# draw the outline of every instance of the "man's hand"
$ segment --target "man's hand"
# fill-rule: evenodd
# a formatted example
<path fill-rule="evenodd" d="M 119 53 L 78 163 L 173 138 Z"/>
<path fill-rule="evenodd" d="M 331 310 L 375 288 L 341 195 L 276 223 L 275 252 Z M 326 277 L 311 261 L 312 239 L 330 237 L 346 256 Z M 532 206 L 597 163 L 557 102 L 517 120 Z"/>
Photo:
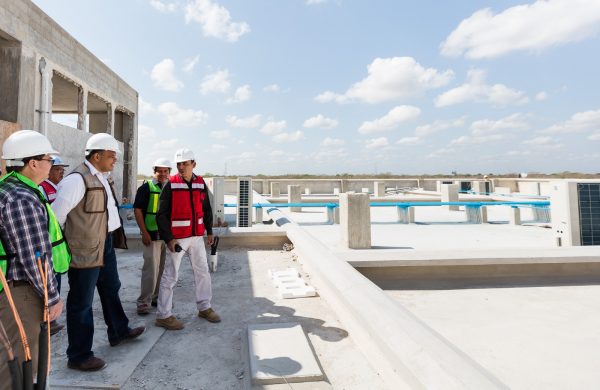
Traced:
<path fill-rule="evenodd" d="M 179 242 L 175 239 L 171 239 L 167 244 L 168 249 L 172 252 L 176 252 L 175 247 L 178 243 Z"/>
<path fill-rule="evenodd" d="M 150 234 L 146 231 L 143 231 L 141 232 L 142 236 L 142 241 L 144 246 L 149 246 L 151 243 L 151 238 Z"/>
<path fill-rule="evenodd" d="M 212 245 L 214 241 L 214 235 L 212 234 L 208 234 L 207 237 L 207 241 L 208 245 Z"/>
<path fill-rule="evenodd" d="M 49 307 L 49 317 L 50 321 L 53 321 L 57 319 L 60 315 L 63 309 L 63 302 L 61 298 L 57 303 L 52 306 Z"/>

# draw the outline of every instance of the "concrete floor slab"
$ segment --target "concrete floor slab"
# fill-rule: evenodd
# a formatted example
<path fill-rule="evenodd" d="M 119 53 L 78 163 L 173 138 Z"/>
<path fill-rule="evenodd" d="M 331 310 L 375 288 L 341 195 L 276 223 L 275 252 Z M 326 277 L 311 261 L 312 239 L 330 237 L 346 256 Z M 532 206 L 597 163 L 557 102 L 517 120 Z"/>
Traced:
<path fill-rule="evenodd" d="M 268 324 L 254 324 L 248 325 L 248 339 L 251 376 L 253 383 L 260 384 L 291 383 L 319 381 L 323 379 L 323 374 L 316 359 L 300 324 L 296 323 L 272 323 Z"/>

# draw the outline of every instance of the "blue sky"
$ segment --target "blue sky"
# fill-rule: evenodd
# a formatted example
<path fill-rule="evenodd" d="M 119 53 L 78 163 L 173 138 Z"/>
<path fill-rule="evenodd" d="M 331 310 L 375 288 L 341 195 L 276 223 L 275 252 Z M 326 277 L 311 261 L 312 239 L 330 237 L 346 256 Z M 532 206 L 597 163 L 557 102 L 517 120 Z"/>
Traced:
<path fill-rule="evenodd" d="M 319 174 L 392 172 L 396 174 L 451 173 L 556 172 L 561 171 L 600 172 L 600 0 L 495 1 L 299 0 L 132 0 L 123 1 L 33 0 L 42 9 L 139 92 L 139 172 L 150 173 L 152 162 L 159 157 L 172 158 L 175 149 L 188 146 L 196 153 L 199 173 L 258 174 L 312 173 Z"/>

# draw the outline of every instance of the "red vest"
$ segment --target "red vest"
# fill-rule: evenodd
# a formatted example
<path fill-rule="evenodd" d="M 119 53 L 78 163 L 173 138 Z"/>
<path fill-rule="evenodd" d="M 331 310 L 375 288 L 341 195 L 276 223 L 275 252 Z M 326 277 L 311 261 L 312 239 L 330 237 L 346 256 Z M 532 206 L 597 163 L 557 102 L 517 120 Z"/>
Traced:
<path fill-rule="evenodd" d="M 57 190 L 56 189 L 48 180 L 44 180 L 40 185 L 42 186 L 47 197 L 49 203 L 53 203 L 53 202 L 56 198 L 57 194 Z"/>
<path fill-rule="evenodd" d="M 204 181 L 201 176 L 197 176 L 192 180 L 191 189 L 179 174 L 175 174 L 170 177 L 170 185 L 172 194 L 171 205 L 171 231 L 175 239 L 179 239 L 194 236 L 203 236 L 205 232 L 202 204 L 206 194 Z"/>

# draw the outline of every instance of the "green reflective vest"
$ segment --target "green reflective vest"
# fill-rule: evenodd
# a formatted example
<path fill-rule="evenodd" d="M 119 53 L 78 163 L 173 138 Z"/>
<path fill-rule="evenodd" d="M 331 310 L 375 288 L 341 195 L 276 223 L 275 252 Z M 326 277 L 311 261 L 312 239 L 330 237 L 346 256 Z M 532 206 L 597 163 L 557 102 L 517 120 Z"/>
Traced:
<path fill-rule="evenodd" d="M 146 228 L 149 232 L 154 232 L 158 231 L 156 220 L 156 215 L 158 208 L 158 204 L 161 191 L 161 188 L 151 180 L 147 182 L 149 189 L 149 199 L 146 211 L 145 220 L 144 220 Z"/>
<path fill-rule="evenodd" d="M 32 189 L 37 195 L 39 200 L 44 204 L 47 212 L 49 237 L 52 247 L 53 270 L 57 273 L 63 273 L 68 270 L 71 259 L 71 253 L 68 245 L 64 238 L 63 232 L 57 219 L 54 213 L 45 197 L 41 192 L 36 184 L 28 178 L 16 172 L 13 172 L 0 178 L 0 185 L 2 185 L 8 177 L 14 177 Z M 3 244 L 0 240 L 0 267 L 5 275 L 7 271 L 8 263 L 10 256 L 6 252 Z M 3 287 L 0 281 L 0 291 L 2 291 Z"/>

